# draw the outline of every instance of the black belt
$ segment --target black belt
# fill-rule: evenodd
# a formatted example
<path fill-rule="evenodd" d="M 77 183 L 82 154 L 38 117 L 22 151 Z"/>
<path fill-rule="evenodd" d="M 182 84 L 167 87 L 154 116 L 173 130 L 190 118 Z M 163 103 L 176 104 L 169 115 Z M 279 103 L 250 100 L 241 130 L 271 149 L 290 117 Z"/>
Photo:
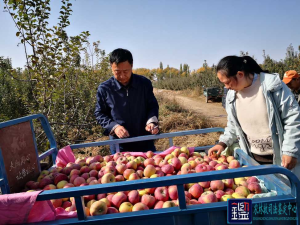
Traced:
<path fill-rule="evenodd" d="M 254 159 L 260 164 L 273 164 L 273 154 L 271 155 L 258 155 L 254 153 L 252 153 Z"/>

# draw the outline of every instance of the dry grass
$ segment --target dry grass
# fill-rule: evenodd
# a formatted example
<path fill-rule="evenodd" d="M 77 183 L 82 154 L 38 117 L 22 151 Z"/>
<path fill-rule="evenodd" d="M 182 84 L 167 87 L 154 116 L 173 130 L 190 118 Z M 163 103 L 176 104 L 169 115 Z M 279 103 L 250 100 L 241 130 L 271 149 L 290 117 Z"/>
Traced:
<path fill-rule="evenodd" d="M 203 95 L 203 91 L 202 87 L 198 86 L 192 89 L 193 90 L 187 89 L 181 91 L 182 95 L 189 97 L 196 98 Z"/>
<path fill-rule="evenodd" d="M 191 130 L 209 128 L 216 126 L 216 125 L 206 118 L 197 114 L 184 109 L 174 100 L 170 101 L 163 98 L 161 95 L 157 94 L 157 100 L 159 101 L 160 109 L 159 116 L 160 114 L 160 128 L 162 133 L 166 133 Z M 211 134 L 197 135 L 193 135 L 177 137 L 173 139 L 174 145 L 181 146 L 195 147 L 215 144 L 219 137 L 220 133 L 209 133 Z M 169 146 L 169 139 L 160 139 L 155 142 L 156 150 L 166 150 Z"/>

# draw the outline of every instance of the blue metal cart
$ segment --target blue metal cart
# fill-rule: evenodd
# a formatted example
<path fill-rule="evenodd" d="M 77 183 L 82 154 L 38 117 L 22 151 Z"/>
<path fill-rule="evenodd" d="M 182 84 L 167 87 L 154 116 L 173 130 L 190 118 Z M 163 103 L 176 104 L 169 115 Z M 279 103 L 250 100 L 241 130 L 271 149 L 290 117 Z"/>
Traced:
<path fill-rule="evenodd" d="M 186 205 L 184 190 L 184 184 L 205 181 L 218 180 L 239 177 L 252 176 L 256 176 L 265 182 L 265 185 L 268 189 L 277 191 L 277 196 L 265 198 L 257 198 L 253 199 L 253 204 L 292 203 L 297 206 L 296 214 L 298 218 L 300 207 L 299 202 L 300 188 L 300 182 L 296 176 L 287 169 L 274 165 L 264 166 L 260 166 L 240 149 L 237 149 L 236 155 L 241 164 L 249 166 L 236 169 L 224 170 L 173 176 L 113 183 L 64 189 L 44 191 L 38 196 L 37 201 L 70 197 L 74 197 L 78 214 L 77 218 L 59 220 L 40 223 L 38 224 L 121 224 L 140 225 L 161 224 L 165 225 L 182 224 L 208 224 L 215 225 L 227 224 L 227 202 L 221 202 L 208 204 L 190 205 Z M 177 185 L 178 191 L 179 206 L 170 208 L 141 211 L 137 212 L 112 214 L 90 217 L 85 216 L 83 197 L 85 195 L 97 194 L 157 187 Z M 120 143 L 134 142 L 145 140 L 151 140 L 163 138 L 169 138 L 170 146 L 173 146 L 173 138 L 177 136 L 200 134 L 205 134 L 213 132 L 222 132 L 224 128 L 209 128 L 196 130 L 170 133 L 117 140 L 113 140 L 71 145 L 72 149 L 96 146 L 109 145 L 116 144 L 117 150 Z M 21 123 L 30 121 L 31 125 L 33 119 L 40 119 L 50 143 L 50 149 L 46 152 L 38 157 L 39 161 L 50 155 L 55 159 L 57 152 L 56 144 L 48 122 L 44 116 L 40 115 L 34 115 L 2 123 L 0 123 L 0 129 Z M 0 153 L 1 164 L 0 179 L 1 188 L 3 193 L 9 193 L 9 187 L 7 184 L 7 175 L 3 164 L 3 157 Z M 263 221 L 255 220 L 252 224 L 283 224 L 293 224 L 291 221 Z M 288 177 L 291 184 L 290 188 L 273 174 L 282 174 Z M 194 151 L 205 151 L 212 146 L 204 146 L 202 147 L 196 147 Z M 294 221 L 297 225 L 300 221 Z"/>

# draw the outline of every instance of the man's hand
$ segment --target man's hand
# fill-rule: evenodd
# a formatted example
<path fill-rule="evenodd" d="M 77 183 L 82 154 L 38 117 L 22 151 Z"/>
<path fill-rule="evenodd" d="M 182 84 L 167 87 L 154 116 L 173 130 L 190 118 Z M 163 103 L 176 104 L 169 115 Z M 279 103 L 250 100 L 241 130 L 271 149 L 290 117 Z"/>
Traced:
<path fill-rule="evenodd" d="M 219 156 L 220 155 L 223 150 L 224 152 L 224 147 L 220 145 L 217 145 L 213 146 L 213 147 L 209 149 L 208 154 L 208 156 L 212 156 L 215 155 Z"/>
<path fill-rule="evenodd" d="M 157 134 L 159 131 L 158 125 L 153 124 L 155 123 L 152 123 L 148 124 L 145 128 L 145 130 L 151 133 L 152 134 Z"/>
<path fill-rule="evenodd" d="M 119 127 L 116 127 L 114 131 L 116 135 L 120 138 L 125 138 L 129 137 L 129 134 L 127 130 L 122 126 L 117 126 Z"/>
<path fill-rule="evenodd" d="M 297 162 L 297 158 L 291 157 L 293 156 L 282 155 L 282 159 L 281 166 L 282 166 L 290 170 L 291 170 L 296 166 Z"/>

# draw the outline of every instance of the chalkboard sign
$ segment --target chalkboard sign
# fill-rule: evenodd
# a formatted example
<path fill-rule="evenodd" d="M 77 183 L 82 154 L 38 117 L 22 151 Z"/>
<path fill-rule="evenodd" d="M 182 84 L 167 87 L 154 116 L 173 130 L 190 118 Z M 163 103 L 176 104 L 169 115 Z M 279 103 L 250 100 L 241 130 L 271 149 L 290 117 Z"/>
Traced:
<path fill-rule="evenodd" d="M 6 127 L 0 129 L 0 147 L 8 182 L 10 193 L 15 193 L 19 192 L 24 189 L 26 183 L 31 180 L 35 180 L 38 176 L 40 172 L 39 170 L 38 157 L 36 152 L 34 138 L 33 133 L 31 129 L 31 125 L 29 121 Z"/>

